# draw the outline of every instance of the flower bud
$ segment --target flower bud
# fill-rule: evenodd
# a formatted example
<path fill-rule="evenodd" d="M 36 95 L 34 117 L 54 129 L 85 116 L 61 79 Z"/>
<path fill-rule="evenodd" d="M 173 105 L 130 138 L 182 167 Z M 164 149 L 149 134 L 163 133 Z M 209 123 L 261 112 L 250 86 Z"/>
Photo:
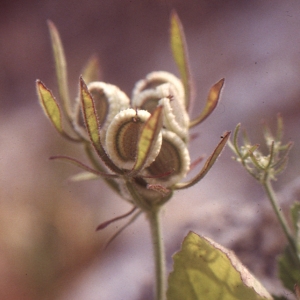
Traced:
<path fill-rule="evenodd" d="M 150 118 L 150 113 L 144 110 L 126 109 L 117 114 L 107 128 L 105 144 L 106 151 L 115 165 L 122 169 L 130 170 L 133 168 L 137 154 L 137 146 L 140 134 L 145 122 Z M 151 164 L 158 154 L 162 143 L 162 134 L 160 133 L 155 141 L 153 141 L 154 145 L 153 149 L 149 154 L 145 164 L 145 168 Z"/>

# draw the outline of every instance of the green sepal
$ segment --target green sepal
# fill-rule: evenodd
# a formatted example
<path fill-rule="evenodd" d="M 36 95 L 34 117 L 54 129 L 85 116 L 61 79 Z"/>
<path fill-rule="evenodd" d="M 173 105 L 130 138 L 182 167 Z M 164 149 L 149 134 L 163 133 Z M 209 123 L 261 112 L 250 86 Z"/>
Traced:
<path fill-rule="evenodd" d="M 211 87 L 207 99 L 206 104 L 200 115 L 195 119 L 191 121 L 189 126 L 192 127 L 197 125 L 201 123 L 213 112 L 217 105 L 219 101 L 221 91 L 224 84 L 225 79 L 223 78 Z"/>
<path fill-rule="evenodd" d="M 191 75 L 188 57 L 187 43 L 186 42 L 185 35 L 182 24 L 176 12 L 173 10 L 171 14 L 170 23 L 170 41 L 173 57 L 176 63 L 180 73 L 181 79 L 183 83 L 185 91 L 185 101 L 186 107 L 188 110 L 191 100 L 192 96 Z"/>
<path fill-rule="evenodd" d="M 194 185 L 195 184 L 201 180 L 208 172 L 216 161 L 222 151 L 228 140 L 230 135 L 230 132 L 225 132 L 225 134 L 223 135 L 221 140 L 213 152 L 207 160 L 204 165 L 202 169 L 194 178 L 187 182 L 183 183 L 179 183 L 174 186 L 174 189 L 184 189 Z"/>
<path fill-rule="evenodd" d="M 76 141 L 77 142 L 81 140 L 72 137 L 64 131 L 62 123 L 62 114 L 59 105 L 57 101 L 50 90 L 39 80 L 37 80 L 36 83 L 37 92 L 39 100 L 40 103 L 45 113 L 57 131 L 64 137 L 72 141 Z"/>
<path fill-rule="evenodd" d="M 273 299 L 267 291 L 256 279 L 242 264 L 234 254 L 234 253 L 209 239 L 190 232 L 186 237 L 183 242 L 181 250 L 173 256 L 174 265 L 173 271 L 169 274 L 167 296 L 167 300 L 214 300 L 218 299 L 227 300 L 262 300 Z"/>
<path fill-rule="evenodd" d="M 87 86 L 82 77 L 80 77 L 80 96 L 82 105 L 82 109 L 86 126 L 91 142 L 101 159 L 105 164 L 108 168 L 117 173 L 122 173 L 120 169 L 116 166 L 114 164 L 110 159 L 106 153 L 101 143 L 99 123 L 93 99 L 87 87 Z"/>
<path fill-rule="evenodd" d="M 63 105 L 63 110 L 69 121 L 72 126 L 72 112 L 69 94 L 68 86 L 67 69 L 67 65 L 64 51 L 60 36 L 58 31 L 56 27 L 52 21 L 48 20 L 48 26 L 50 34 L 53 53 L 55 63 L 55 67 L 58 85 L 60 99 Z"/>
<path fill-rule="evenodd" d="M 153 112 L 149 118 L 145 123 L 141 132 L 137 145 L 137 155 L 136 159 L 135 164 L 132 170 L 129 174 L 129 176 L 133 176 L 139 172 L 144 166 L 154 146 L 159 134 L 161 131 L 163 123 L 163 113 L 162 115 L 163 106 L 158 106 Z"/>

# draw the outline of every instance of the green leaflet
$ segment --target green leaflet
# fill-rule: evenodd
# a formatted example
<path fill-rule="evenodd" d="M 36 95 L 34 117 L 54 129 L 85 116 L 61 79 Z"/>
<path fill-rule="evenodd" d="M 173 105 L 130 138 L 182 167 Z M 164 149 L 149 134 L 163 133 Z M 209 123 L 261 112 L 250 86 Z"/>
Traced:
<path fill-rule="evenodd" d="M 173 57 L 178 67 L 185 90 L 185 94 L 186 108 L 188 108 L 191 101 L 191 75 L 190 68 L 188 60 L 188 54 L 186 41 L 184 32 L 183 27 L 179 18 L 176 12 L 172 11 L 171 15 L 170 30 L 170 40 Z"/>
<path fill-rule="evenodd" d="M 180 251 L 173 256 L 174 264 L 174 268 L 169 277 L 169 287 L 167 293 L 167 300 L 216 300 L 220 299 L 225 300 L 260 300 L 273 299 L 267 291 L 241 263 L 234 254 L 234 253 L 207 238 L 199 236 L 191 231 L 184 240 Z"/>

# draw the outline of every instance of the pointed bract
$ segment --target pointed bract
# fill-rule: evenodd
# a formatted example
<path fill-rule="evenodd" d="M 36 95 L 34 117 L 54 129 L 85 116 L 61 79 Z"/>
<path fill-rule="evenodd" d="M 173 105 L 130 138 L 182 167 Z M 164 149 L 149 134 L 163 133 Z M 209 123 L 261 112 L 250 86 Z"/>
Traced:
<path fill-rule="evenodd" d="M 226 132 L 222 137 L 222 138 L 215 150 L 207 160 L 201 171 L 191 180 L 185 183 L 179 183 L 175 185 L 175 189 L 184 189 L 189 187 L 195 184 L 201 180 L 208 172 L 211 168 L 219 156 L 221 152 L 226 144 L 228 139 L 229 139 L 230 132 Z"/>
<path fill-rule="evenodd" d="M 56 73 L 59 90 L 59 95 L 63 105 L 63 109 L 71 125 L 72 121 L 72 113 L 70 100 L 68 88 L 67 65 L 64 51 L 58 30 L 57 29 L 53 22 L 49 20 L 48 25 L 50 33 L 53 53 L 55 64 Z"/>
<path fill-rule="evenodd" d="M 56 129 L 61 135 L 68 139 L 72 141 L 79 141 L 79 139 L 74 138 L 67 134 L 64 130 L 62 124 L 62 116 L 61 111 L 59 105 L 56 100 L 51 91 L 39 80 L 36 80 L 36 85 L 39 101 L 45 113 Z"/>
<path fill-rule="evenodd" d="M 98 57 L 96 55 L 92 55 L 89 59 L 84 68 L 82 74 L 82 76 L 85 82 L 88 84 L 91 82 L 98 81 L 100 80 L 101 74 Z"/>
<path fill-rule="evenodd" d="M 130 177 L 131 176 L 138 173 L 145 165 L 149 156 L 152 150 L 156 143 L 155 143 L 160 133 L 162 128 L 163 114 L 162 115 L 163 106 L 158 106 L 155 110 L 145 124 L 140 135 L 137 147 L 137 156 L 134 167 L 130 173 Z"/>
<path fill-rule="evenodd" d="M 109 178 L 109 179 L 118 177 L 118 175 L 114 174 L 109 174 L 97 171 L 84 164 L 77 160 L 71 157 L 65 156 L 53 156 L 49 158 L 52 160 L 60 160 L 65 161 L 71 163 L 92 174 L 105 178 Z"/>
<path fill-rule="evenodd" d="M 180 20 L 176 12 L 173 10 L 171 14 L 170 27 L 170 40 L 173 57 L 176 63 L 180 73 L 181 77 L 185 90 L 185 94 L 186 108 L 190 108 L 189 107 L 191 100 L 192 92 L 191 79 L 191 75 L 189 63 L 188 58 L 188 53 L 186 41 L 184 31 Z"/>
<path fill-rule="evenodd" d="M 80 94 L 84 118 L 89 136 L 93 146 L 105 164 L 113 171 L 120 174 L 120 169 L 115 166 L 109 158 L 106 153 L 101 143 L 100 136 L 98 119 L 96 113 L 94 102 L 82 77 L 80 77 Z"/>
<path fill-rule="evenodd" d="M 213 112 L 216 107 L 218 103 L 222 87 L 223 87 L 225 79 L 223 78 L 214 85 L 212 87 L 209 92 L 207 99 L 206 104 L 200 115 L 195 119 L 190 122 L 190 127 L 192 127 L 201 123 Z"/>

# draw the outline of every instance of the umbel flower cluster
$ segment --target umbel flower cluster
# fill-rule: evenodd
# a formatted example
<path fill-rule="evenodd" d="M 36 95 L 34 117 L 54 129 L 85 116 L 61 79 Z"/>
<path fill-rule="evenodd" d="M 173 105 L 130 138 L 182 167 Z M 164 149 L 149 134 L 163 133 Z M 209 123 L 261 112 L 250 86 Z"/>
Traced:
<path fill-rule="evenodd" d="M 188 110 L 191 101 L 190 74 L 183 31 L 177 15 L 173 15 L 171 22 L 171 43 L 174 57 L 179 68 L 182 80 L 170 73 L 163 71 L 152 72 L 135 84 L 131 99 L 116 86 L 97 80 L 97 62 L 93 57 L 88 63 L 80 77 L 79 94 L 76 100 L 72 103 L 69 98 L 65 56 L 58 32 L 53 23 L 49 22 L 49 26 L 56 67 L 60 97 L 62 108 L 51 92 L 41 81 L 37 79 L 37 90 L 40 102 L 46 114 L 60 134 L 71 141 L 83 144 L 93 167 L 88 166 L 75 159 L 65 156 L 57 156 L 51 158 L 69 161 L 85 170 L 72 179 L 79 181 L 101 177 L 122 197 L 133 204 L 134 210 L 138 209 L 136 215 L 143 211 L 151 211 L 157 209 L 169 200 L 174 190 L 186 188 L 194 184 L 203 178 L 214 163 L 228 140 L 229 132 L 225 133 L 214 151 L 207 160 L 202 169 L 195 177 L 188 181 L 181 182 L 190 169 L 191 161 L 188 149 L 189 129 L 198 124 L 208 117 L 217 105 L 224 80 L 223 78 L 211 88 L 202 113 L 195 119 L 191 121 L 188 114 Z M 69 124 L 69 130 L 65 130 L 62 119 L 63 115 Z"/>

